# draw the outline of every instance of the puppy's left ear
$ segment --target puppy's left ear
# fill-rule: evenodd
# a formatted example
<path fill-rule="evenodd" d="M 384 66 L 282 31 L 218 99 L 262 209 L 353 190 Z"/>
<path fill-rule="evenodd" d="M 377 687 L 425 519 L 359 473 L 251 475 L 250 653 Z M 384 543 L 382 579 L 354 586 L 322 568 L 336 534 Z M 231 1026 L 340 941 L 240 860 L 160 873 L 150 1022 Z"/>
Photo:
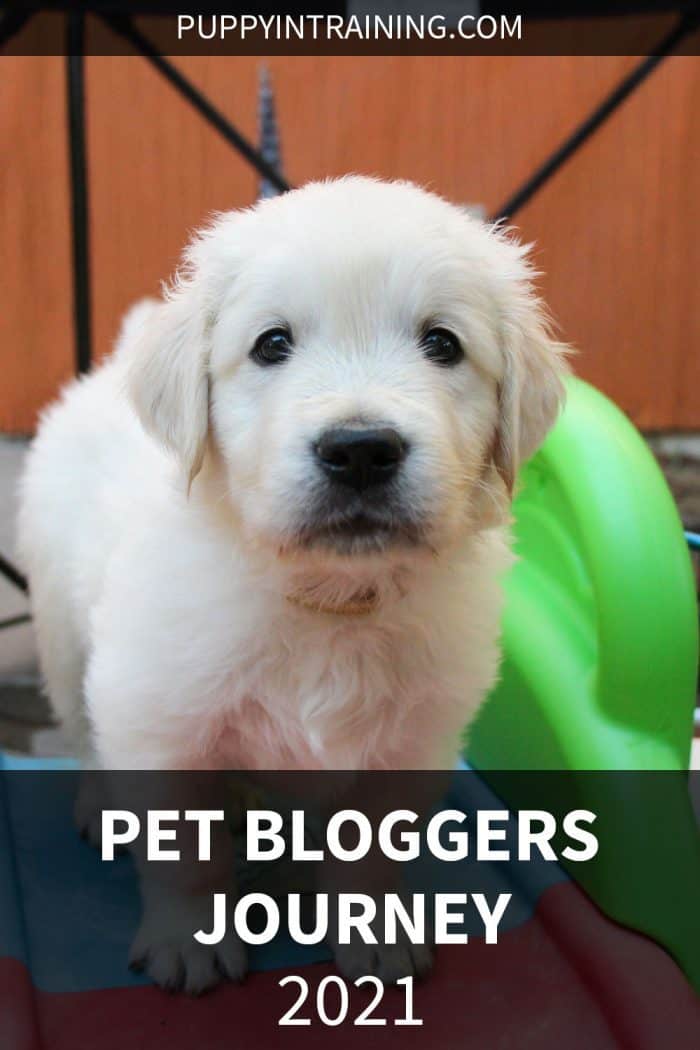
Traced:
<path fill-rule="evenodd" d="M 190 485 L 202 466 L 208 430 L 209 381 L 208 377 L 209 343 L 209 325 L 200 278 L 195 276 L 178 282 L 164 301 L 152 304 L 134 334 L 130 349 L 131 360 L 128 381 L 128 391 L 135 409 L 145 429 L 161 444 L 176 455 L 186 474 Z"/>
<path fill-rule="evenodd" d="M 499 388 L 499 419 L 494 450 L 494 463 L 506 486 L 509 496 L 513 495 L 515 481 L 520 464 L 537 449 L 556 420 L 564 400 L 563 376 L 568 372 L 565 359 L 568 348 L 550 337 L 544 317 L 536 300 L 531 299 L 519 320 L 507 322 L 503 338 L 504 372 Z"/>

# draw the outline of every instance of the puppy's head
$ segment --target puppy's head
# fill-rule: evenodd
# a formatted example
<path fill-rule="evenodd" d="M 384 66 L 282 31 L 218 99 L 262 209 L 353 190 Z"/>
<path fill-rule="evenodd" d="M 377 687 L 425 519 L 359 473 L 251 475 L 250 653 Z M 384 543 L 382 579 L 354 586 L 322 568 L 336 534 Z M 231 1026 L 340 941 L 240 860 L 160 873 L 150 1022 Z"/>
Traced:
<path fill-rule="evenodd" d="M 354 177 L 307 186 L 245 212 L 223 215 L 190 246 L 180 278 L 143 327 L 129 382 L 135 406 L 147 429 L 176 454 L 190 480 L 199 472 L 207 449 L 246 537 L 277 552 L 322 554 L 325 559 L 435 551 L 504 515 L 520 461 L 532 453 L 555 420 L 561 399 L 562 347 L 550 340 L 522 247 L 442 200 L 411 185 Z"/>

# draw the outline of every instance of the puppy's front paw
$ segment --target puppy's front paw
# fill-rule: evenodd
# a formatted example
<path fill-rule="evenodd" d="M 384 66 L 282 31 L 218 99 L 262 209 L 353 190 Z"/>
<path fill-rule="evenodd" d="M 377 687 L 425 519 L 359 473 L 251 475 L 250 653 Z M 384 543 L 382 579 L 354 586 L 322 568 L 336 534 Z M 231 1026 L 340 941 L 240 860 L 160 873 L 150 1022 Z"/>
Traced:
<path fill-rule="evenodd" d="M 375 976 L 385 984 L 393 984 L 405 977 L 423 978 L 432 970 L 434 934 L 429 923 L 426 930 L 425 943 L 412 943 L 405 930 L 396 923 L 396 944 L 388 944 L 383 941 L 386 928 L 385 908 L 389 897 L 375 890 L 367 896 L 375 902 L 371 912 L 372 918 L 356 929 L 350 928 L 350 944 L 340 943 L 340 929 L 344 922 L 339 913 L 339 893 L 332 880 L 329 884 L 332 891 L 329 896 L 329 943 L 333 950 L 336 964 L 341 972 L 347 979 L 354 980 L 363 976 Z M 376 937 L 377 944 L 367 943 L 359 931 L 363 925 Z M 405 891 L 395 885 L 389 896 L 405 897 Z M 376 870 L 373 882 L 377 885 Z M 410 909 L 407 898 L 404 903 Z"/>
<path fill-rule="evenodd" d="M 247 969 L 247 953 L 244 945 L 233 931 L 228 931 L 217 945 L 201 945 L 194 937 L 195 931 L 211 928 L 211 896 L 195 897 L 164 892 L 157 901 L 146 906 L 141 924 L 130 951 L 129 964 L 132 969 L 145 972 L 163 989 L 174 992 L 181 991 L 196 996 L 215 986 L 223 979 L 238 981 L 242 979 Z"/>
<path fill-rule="evenodd" d="M 416 945 L 405 940 L 393 945 L 354 943 L 347 945 L 336 945 L 334 951 L 336 964 L 344 976 L 351 980 L 367 975 L 374 975 L 386 984 L 395 984 L 399 979 L 410 976 L 422 977 L 427 975 L 431 969 L 433 961 L 432 950 L 429 945 Z"/>

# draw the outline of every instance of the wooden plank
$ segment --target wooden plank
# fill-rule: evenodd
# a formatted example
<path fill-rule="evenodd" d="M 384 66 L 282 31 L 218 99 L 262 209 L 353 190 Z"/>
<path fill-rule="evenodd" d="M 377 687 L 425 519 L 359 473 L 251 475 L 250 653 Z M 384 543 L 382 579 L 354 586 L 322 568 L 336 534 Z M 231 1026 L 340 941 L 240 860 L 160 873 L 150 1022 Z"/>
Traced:
<path fill-rule="evenodd" d="M 697 276 L 700 271 L 700 146 L 700 64 L 692 57 L 674 57 L 668 61 L 521 214 L 523 231 L 538 242 L 544 294 L 568 339 L 579 349 L 576 370 L 620 403 L 639 427 L 651 429 L 700 429 L 700 301 Z"/>
<path fill-rule="evenodd" d="M 25 432 L 33 426 L 38 409 L 49 400 L 72 373 L 72 305 L 70 295 L 70 260 L 68 234 L 67 156 L 64 128 L 65 114 L 64 60 L 56 57 L 3 57 L 0 61 L 0 271 L 2 275 L 0 317 L 0 431 Z"/>

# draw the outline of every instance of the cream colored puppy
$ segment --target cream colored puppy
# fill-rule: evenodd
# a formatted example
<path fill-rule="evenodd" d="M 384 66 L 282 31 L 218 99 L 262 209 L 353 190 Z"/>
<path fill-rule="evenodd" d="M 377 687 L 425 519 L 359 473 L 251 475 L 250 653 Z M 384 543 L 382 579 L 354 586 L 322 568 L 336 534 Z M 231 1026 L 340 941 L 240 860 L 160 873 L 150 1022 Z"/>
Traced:
<path fill-rule="evenodd" d="M 497 673 L 501 578 L 509 563 L 508 507 L 519 462 L 533 452 L 555 420 L 561 400 L 562 347 L 550 339 L 521 245 L 412 184 L 350 178 L 313 184 L 245 211 L 221 215 L 189 245 L 182 269 L 162 302 L 143 302 L 128 315 L 114 355 L 86 379 L 71 384 L 43 419 L 25 470 L 19 523 L 20 543 L 30 582 L 42 668 L 53 705 L 83 751 L 105 768 L 365 769 L 446 767 L 455 762 L 460 731 L 469 723 Z"/>

